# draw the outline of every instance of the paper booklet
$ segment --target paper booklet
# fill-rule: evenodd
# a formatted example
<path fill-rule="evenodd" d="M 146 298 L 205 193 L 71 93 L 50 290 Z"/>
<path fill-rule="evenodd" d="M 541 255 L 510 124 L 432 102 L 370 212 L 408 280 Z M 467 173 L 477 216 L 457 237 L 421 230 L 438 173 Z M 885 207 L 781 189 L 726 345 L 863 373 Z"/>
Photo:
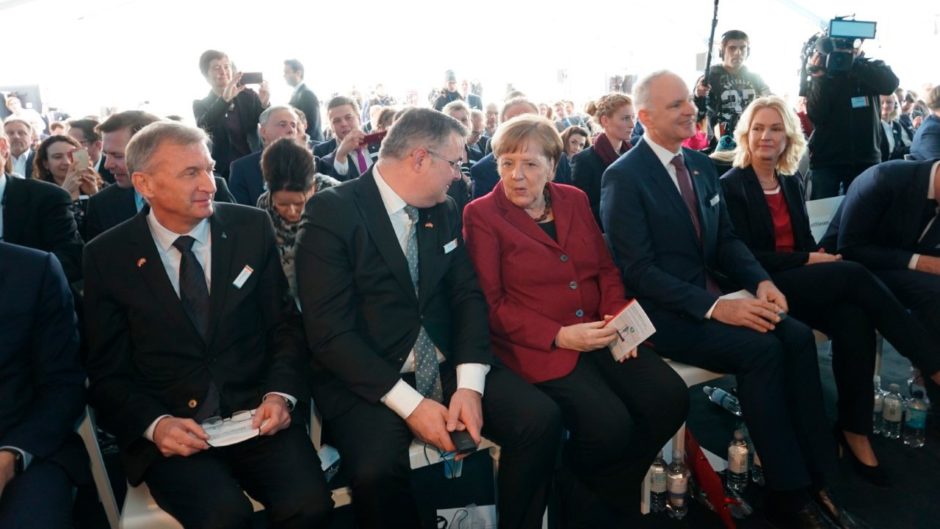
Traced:
<path fill-rule="evenodd" d="M 614 359 L 619 361 L 631 351 L 646 340 L 657 331 L 640 304 L 636 300 L 632 300 L 605 326 L 614 326 L 617 330 L 617 335 L 609 348 Z"/>

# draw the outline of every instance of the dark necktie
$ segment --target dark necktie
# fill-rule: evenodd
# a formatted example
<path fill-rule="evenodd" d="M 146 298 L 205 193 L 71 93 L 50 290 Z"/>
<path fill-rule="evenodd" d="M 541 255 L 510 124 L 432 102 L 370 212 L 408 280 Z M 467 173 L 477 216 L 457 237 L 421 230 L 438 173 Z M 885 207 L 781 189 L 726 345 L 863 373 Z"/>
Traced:
<path fill-rule="evenodd" d="M 192 250 L 195 239 L 189 236 L 181 236 L 174 241 L 173 246 L 177 248 L 181 254 L 179 274 L 179 288 L 180 298 L 185 312 L 202 338 L 206 340 L 208 331 L 209 313 L 209 293 L 203 269 L 196 258 Z M 220 394 L 214 382 L 210 381 L 209 386 L 193 417 L 197 422 L 201 422 L 210 417 L 218 414 L 220 406 Z"/>
<path fill-rule="evenodd" d="M 173 246 L 177 248 L 181 254 L 179 273 L 179 293 L 184 310 L 203 340 L 207 337 L 209 316 L 209 293 L 203 269 L 192 250 L 195 239 L 189 236 L 181 236 L 174 241 Z"/>
<path fill-rule="evenodd" d="M 422 325 L 414 347 L 415 359 L 415 379 L 418 392 L 426 397 L 439 402 L 443 402 L 443 396 L 440 373 L 435 346 Z M 411 222 L 410 230 L 406 246 L 406 258 L 408 262 L 410 275 L 416 292 L 418 292 L 419 272 L 419 259 L 417 239 L 417 234 L 419 215 L 417 208 L 409 205 L 404 208 Z"/>
<path fill-rule="evenodd" d="M 698 203 L 688 170 L 684 164 L 683 159 L 681 155 L 677 155 L 669 162 L 675 167 L 677 181 L 682 198 L 687 208 L 693 224 L 697 237 L 701 242 L 701 229 L 698 212 Z"/>

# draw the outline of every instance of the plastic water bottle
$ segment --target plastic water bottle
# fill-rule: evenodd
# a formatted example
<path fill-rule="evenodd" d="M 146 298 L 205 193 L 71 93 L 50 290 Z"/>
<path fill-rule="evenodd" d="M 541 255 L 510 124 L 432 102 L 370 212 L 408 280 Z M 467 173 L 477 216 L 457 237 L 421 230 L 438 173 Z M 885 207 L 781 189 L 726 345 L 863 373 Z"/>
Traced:
<path fill-rule="evenodd" d="M 908 402 L 902 436 L 903 442 L 907 447 L 918 448 L 923 447 L 925 443 L 925 430 L 928 407 L 928 405 L 924 398 L 924 393 L 919 390 L 915 390 L 912 397 Z"/>
<path fill-rule="evenodd" d="M 889 439 L 899 439 L 904 405 L 903 400 L 899 392 L 900 388 L 898 384 L 890 384 L 888 392 L 884 398 L 882 415 L 883 419 L 882 434 Z"/>
<path fill-rule="evenodd" d="M 881 381 L 880 376 L 875 375 L 873 379 L 874 391 L 873 416 L 873 435 L 881 435 L 883 432 L 883 407 L 884 397 L 886 393 L 881 388 Z"/>
<path fill-rule="evenodd" d="M 911 377 L 907 380 L 908 394 L 912 396 L 918 391 L 920 391 L 922 395 L 922 399 L 929 409 L 931 407 L 931 403 L 927 394 L 922 373 L 918 368 L 911 366 Z"/>
<path fill-rule="evenodd" d="M 667 476 L 668 502 L 667 512 L 670 518 L 677 519 L 681 519 L 685 517 L 688 511 L 688 499 L 689 481 L 690 473 L 685 464 L 684 459 L 684 455 L 681 450 L 674 446 L 672 457 L 672 461 L 668 467 Z"/>
<path fill-rule="evenodd" d="M 705 386 L 703 389 L 708 396 L 709 400 L 735 415 L 741 418 L 742 414 L 741 409 L 737 397 L 720 388 Z"/>
<path fill-rule="evenodd" d="M 755 448 L 753 451 L 753 463 L 751 469 L 751 478 L 752 482 L 762 487 L 766 484 L 764 473 L 763 474 L 762 463 Z"/>
<path fill-rule="evenodd" d="M 749 447 L 742 430 L 738 429 L 734 433 L 734 438 L 730 443 L 728 449 L 728 467 L 726 483 L 726 487 L 730 490 L 741 494 L 747 488 L 749 474 L 748 471 Z"/>
<path fill-rule="evenodd" d="M 668 501 L 667 476 L 667 466 L 663 458 L 662 449 L 650 467 L 651 481 L 651 489 L 650 508 L 652 513 L 659 513 L 666 510 Z"/>

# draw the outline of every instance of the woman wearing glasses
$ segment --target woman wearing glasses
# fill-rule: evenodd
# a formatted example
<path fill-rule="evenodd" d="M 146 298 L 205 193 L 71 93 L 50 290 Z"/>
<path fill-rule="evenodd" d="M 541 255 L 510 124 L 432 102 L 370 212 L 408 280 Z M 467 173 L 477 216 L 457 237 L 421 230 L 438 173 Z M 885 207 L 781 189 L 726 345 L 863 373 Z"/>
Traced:
<path fill-rule="evenodd" d="M 542 116 L 522 115 L 502 124 L 491 142 L 501 180 L 490 193 L 467 205 L 464 216 L 464 237 L 490 309 L 489 322 L 493 349 L 503 363 L 552 398 L 560 407 L 571 437 L 565 448 L 564 463 L 610 510 L 610 514 L 624 520 L 637 511 L 636 499 L 642 480 L 659 449 L 684 420 L 688 408 L 687 388 L 675 372 L 649 349 L 634 350 L 620 362 L 614 360 L 608 347 L 618 330 L 605 324 L 626 305 L 623 283 L 594 220 L 585 194 L 574 187 L 551 182 L 562 153 L 562 142 L 553 124 Z"/>

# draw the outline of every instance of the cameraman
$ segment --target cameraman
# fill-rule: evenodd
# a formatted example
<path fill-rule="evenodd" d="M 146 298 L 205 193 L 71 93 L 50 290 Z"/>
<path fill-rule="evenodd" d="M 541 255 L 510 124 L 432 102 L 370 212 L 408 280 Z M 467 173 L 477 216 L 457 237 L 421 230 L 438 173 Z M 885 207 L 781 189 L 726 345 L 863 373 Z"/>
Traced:
<path fill-rule="evenodd" d="M 731 134 L 742 112 L 757 97 L 768 95 L 772 92 L 761 77 L 747 69 L 745 63 L 750 53 L 749 37 L 745 32 L 738 30 L 730 30 L 721 35 L 719 55 L 723 64 L 713 66 L 708 70 L 707 79 L 703 77 L 697 82 L 694 101 L 698 111 L 697 121 L 701 121 L 707 114 L 709 125 L 709 137 L 713 135 L 716 124 L 720 126 L 720 135 Z"/>
<path fill-rule="evenodd" d="M 837 39 L 824 37 L 817 40 L 815 52 L 809 61 L 809 76 L 806 88 L 807 113 L 815 128 L 809 142 L 812 190 L 811 199 L 833 197 L 845 192 L 854 178 L 867 168 L 881 162 L 880 141 L 880 96 L 892 94 L 899 84 L 899 79 L 883 61 L 866 59 L 859 49 Z M 851 53 L 851 66 L 845 71 L 829 71 L 833 64 L 827 59 L 836 53 Z M 833 45 L 842 45 L 841 51 Z"/>

